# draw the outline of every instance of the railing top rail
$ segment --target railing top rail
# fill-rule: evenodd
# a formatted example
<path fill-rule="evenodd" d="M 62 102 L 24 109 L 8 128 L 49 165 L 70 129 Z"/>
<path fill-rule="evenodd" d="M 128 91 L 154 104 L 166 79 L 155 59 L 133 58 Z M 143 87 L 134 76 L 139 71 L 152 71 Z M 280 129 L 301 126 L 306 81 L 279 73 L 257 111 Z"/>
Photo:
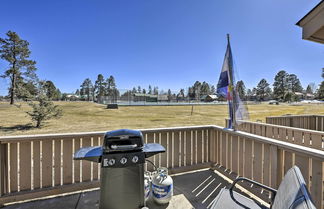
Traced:
<path fill-rule="evenodd" d="M 317 116 L 324 117 L 324 115 L 311 114 L 309 115 L 289 115 L 275 116 L 268 116 L 265 118 L 280 118 L 295 117 L 306 117 Z"/>
<path fill-rule="evenodd" d="M 3 143 L 7 143 L 16 141 L 29 140 L 38 140 L 55 139 L 59 139 L 77 137 L 87 137 L 102 136 L 107 132 L 105 131 L 99 131 L 97 132 L 86 132 L 68 133 L 48 134 L 31 135 L 27 135 L 7 136 L 0 136 L 0 142 Z M 157 128 L 143 129 L 139 129 L 139 130 L 147 133 L 152 132 L 175 131 L 182 130 L 203 129 L 212 128 L 215 126 L 211 125 L 205 125 L 203 126 L 193 126 L 177 127 Z"/>
<path fill-rule="evenodd" d="M 324 134 L 324 132 L 323 131 L 319 131 L 310 129 L 304 129 L 295 127 L 279 125 L 266 123 L 255 122 L 249 121 L 243 121 L 245 120 L 241 121 L 241 122 L 254 124 L 259 125 L 267 126 L 270 127 L 274 127 L 288 129 L 295 131 L 301 131 L 307 133 L 320 134 Z"/>
<path fill-rule="evenodd" d="M 304 146 L 278 140 L 256 135 L 241 131 L 235 131 L 218 126 L 213 126 L 216 128 L 215 129 L 219 130 L 232 134 L 243 137 L 246 137 L 254 140 L 273 145 L 277 146 L 290 150 L 299 152 L 316 157 L 321 159 L 324 160 L 324 151 L 319 150 L 312 148 L 306 147 Z"/>

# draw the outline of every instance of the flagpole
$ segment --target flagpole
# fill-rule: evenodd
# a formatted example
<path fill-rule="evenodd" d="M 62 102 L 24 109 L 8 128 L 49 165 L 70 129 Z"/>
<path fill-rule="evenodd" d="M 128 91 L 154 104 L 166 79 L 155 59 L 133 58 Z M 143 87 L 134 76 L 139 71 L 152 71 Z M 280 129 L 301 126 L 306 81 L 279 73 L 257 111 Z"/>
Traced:
<path fill-rule="evenodd" d="M 229 63 L 229 79 L 230 89 L 230 93 L 232 96 L 232 115 L 233 113 L 232 118 L 233 118 L 232 125 L 233 130 L 236 131 L 236 107 L 235 100 L 236 102 L 235 87 L 234 81 L 233 66 L 233 61 L 230 44 L 230 34 L 227 34 L 228 47 L 230 51 L 230 57 L 228 65 Z"/>

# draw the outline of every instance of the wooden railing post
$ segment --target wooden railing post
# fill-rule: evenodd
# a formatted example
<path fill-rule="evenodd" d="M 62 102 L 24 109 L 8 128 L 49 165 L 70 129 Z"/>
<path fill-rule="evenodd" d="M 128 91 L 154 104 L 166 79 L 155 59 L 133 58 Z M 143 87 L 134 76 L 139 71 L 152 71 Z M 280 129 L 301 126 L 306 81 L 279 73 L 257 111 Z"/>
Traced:
<path fill-rule="evenodd" d="M 7 193 L 7 171 L 8 167 L 7 162 L 7 144 L 0 144 L 0 196 L 2 196 Z"/>

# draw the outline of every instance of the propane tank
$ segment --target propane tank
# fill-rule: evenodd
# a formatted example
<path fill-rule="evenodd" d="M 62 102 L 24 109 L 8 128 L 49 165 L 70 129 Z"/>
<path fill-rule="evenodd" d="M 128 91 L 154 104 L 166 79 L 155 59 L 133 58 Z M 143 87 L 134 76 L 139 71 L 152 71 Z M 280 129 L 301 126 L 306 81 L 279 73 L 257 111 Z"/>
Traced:
<path fill-rule="evenodd" d="M 153 177 L 152 184 L 152 195 L 155 202 L 159 204 L 164 204 L 168 203 L 171 199 L 173 195 L 173 181 L 171 177 L 171 176 L 168 175 L 168 169 L 163 167 L 157 169 L 157 174 Z"/>
<path fill-rule="evenodd" d="M 145 172 L 144 173 L 144 193 L 145 201 L 147 201 L 148 200 L 150 196 L 151 184 L 151 173 L 147 171 Z"/>

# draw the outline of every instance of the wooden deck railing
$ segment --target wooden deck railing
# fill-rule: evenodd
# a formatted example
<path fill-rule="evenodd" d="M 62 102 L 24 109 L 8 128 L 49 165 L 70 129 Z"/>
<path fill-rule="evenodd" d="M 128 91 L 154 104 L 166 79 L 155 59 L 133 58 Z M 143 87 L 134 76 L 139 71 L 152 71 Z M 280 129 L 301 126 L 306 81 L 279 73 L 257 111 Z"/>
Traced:
<path fill-rule="evenodd" d="M 324 151 L 324 132 L 306 129 L 297 128 L 277 125 L 256 122 L 246 121 L 239 121 L 238 130 L 270 138 L 291 143 L 300 145 Z"/>
<path fill-rule="evenodd" d="M 324 153 L 320 150 L 239 131 L 235 132 L 216 126 L 205 126 L 153 129 L 142 130 L 146 142 L 153 142 L 160 143 L 166 148 L 167 152 L 150 158 L 158 166 L 166 166 L 173 173 L 208 167 L 218 164 L 239 175 L 250 178 L 276 188 L 280 182 L 285 172 L 293 165 L 299 165 L 312 195 L 318 208 L 323 208 L 323 165 Z M 89 133 L 46 135 L 28 136 L 0 137 L 1 144 L 0 149 L 0 187 L 1 191 L 0 204 L 32 198 L 89 188 L 98 187 L 100 175 L 100 165 L 85 161 L 73 161 L 72 154 L 81 147 L 101 145 L 104 132 Z"/>
<path fill-rule="evenodd" d="M 320 131 L 324 131 L 324 115 L 286 115 L 284 116 L 266 117 L 266 123 L 271 124 L 286 126 L 294 127 L 298 128 L 315 130 Z"/>

